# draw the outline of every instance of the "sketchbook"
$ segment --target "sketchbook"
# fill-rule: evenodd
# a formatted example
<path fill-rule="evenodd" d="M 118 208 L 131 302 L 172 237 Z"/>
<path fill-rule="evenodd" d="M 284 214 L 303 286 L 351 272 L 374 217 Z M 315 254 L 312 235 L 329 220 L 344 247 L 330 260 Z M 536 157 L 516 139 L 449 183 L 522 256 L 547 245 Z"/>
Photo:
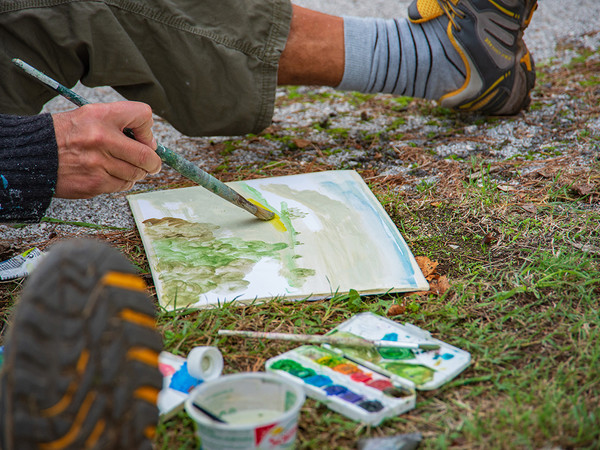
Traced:
<path fill-rule="evenodd" d="M 262 221 L 201 187 L 194 187 L 143 193 L 127 196 L 145 248 L 160 303 L 166 309 L 214 307 L 229 302 L 258 302 L 281 298 L 296 300 L 322 299 L 356 290 L 360 295 L 429 290 L 429 286 L 405 241 L 385 210 L 359 175 L 351 170 L 321 172 L 226 183 L 246 198 L 257 202 L 278 215 L 272 221 Z"/>

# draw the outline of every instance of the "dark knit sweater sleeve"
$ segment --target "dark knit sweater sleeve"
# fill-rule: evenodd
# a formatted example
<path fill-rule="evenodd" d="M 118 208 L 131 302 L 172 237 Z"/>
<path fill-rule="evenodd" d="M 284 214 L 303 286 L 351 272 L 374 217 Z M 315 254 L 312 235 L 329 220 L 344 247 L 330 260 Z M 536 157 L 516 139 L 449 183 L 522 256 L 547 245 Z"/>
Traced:
<path fill-rule="evenodd" d="M 40 221 L 49 205 L 55 189 L 58 167 L 58 151 L 52 118 L 50 114 L 44 114 L 33 116 L 13 116 L 0 114 L 0 222 L 35 222 Z"/>

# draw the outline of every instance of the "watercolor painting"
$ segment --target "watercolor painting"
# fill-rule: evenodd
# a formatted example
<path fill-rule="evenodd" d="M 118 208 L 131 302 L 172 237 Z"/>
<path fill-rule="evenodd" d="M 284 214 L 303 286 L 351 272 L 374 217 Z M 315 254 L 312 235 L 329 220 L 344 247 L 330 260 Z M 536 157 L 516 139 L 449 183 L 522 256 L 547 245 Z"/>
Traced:
<path fill-rule="evenodd" d="M 428 285 L 403 238 L 381 205 L 356 171 L 328 171 L 323 172 L 226 183 L 244 197 L 276 213 L 276 218 L 270 221 L 258 220 L 247 212 L 227 202 L 201 187 L 195 187 L 135 194 L 127 196 L 148 257 L 160 303 L 167 309 L 210 307 L 233 301 L 243 302 L 264 301 L 276 298 L 296 299 L 321 299 L 355 290 L 361 294 L 428 290 Z"/>

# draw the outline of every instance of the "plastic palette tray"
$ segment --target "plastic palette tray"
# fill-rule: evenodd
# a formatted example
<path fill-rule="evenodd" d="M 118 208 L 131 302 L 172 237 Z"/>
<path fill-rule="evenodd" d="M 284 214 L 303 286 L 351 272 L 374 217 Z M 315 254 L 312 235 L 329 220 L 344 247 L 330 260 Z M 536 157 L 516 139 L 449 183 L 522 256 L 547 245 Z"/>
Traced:
<path fill-rule="evenodd" d="M 266 370 L 302 385 L 307 395 L 326 404 L 329 408 L 354 420 L 373 425 L 379 425 L 385 418 L 399 415 L 415 407 L 416 397 L 414 390 L 391 382 L 390 378 L 376 373 L 349 360 L 327 349 L 316 346 L 304 346 L 270 359 L 266 363 Z"/>
<path fill-rule="evenodd" d="M 438 388 L 459 374 L 469 365 L 471 357 L 469 353 L 437 339 L 432 338 L 429 332 L 410 324 L 401 324 L 371 313 L 363 313 L 355 316 L 332 330 L 328 335 L 356 337 L 372 340 L 386 340 L 413 343 L 435 343 L 441 347 L 437 350 L 429 351 L 408 349 L 347 347 L 326 345 L 320 346 L 304 346 L 270 359 L 266 362 L 266 369 L 303 385 L 307 395 L 326 404 L 329 408 L 354 420 L 377 426 L 384 418 L 395 416 L 414 408 L 416 400 L 415 390 L 430 390 Z M 362 401 L 379 401 L 382 407 L 379 411 L 369 411 L 364 408 L 367 404 L 360 406 Z M 391 385 L 404 392 L 407 396 L 390 395 L 380 388 Z M 311 379 L 312 373 L 303 372 L 301 368 L 314 370 L 316 376 L 325 376 L 321 386 L 318 379 Z M 361 373 L 379 382 L 370 386 L 362 380 Z M 361 399 L 346 394 L 343 390 L 330 387 L 338 385 L 362 397 Z M 285 364 L 285 360 L 297 362 L 301 367 L 295 368 Z M 338 358 L 332 362 L 320 357 Z M 359 375 L 352 376 L 355 369 Z"/>

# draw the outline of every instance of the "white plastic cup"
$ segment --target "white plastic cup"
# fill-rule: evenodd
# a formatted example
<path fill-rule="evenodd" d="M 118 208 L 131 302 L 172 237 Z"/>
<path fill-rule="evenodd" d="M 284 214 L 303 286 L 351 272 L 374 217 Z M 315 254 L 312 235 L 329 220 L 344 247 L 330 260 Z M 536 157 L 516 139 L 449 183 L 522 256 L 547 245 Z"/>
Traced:
<path fill-rule="evenodd" d="M 305 399 L 305 394 L 301 387 L 276 375 L 262 372 L 253 372 L 229 375 L 205 382 L 194 389 L 190 394 L 185 404 L 186 411 L 195 422 L 198 436 L 203 450 L 290 449 L 294 447 L 296 438 L 299 413 Z M 227 422 L 221 423 L 214 420 L 193 406 L 194 401 L 204 408 Z"/>

